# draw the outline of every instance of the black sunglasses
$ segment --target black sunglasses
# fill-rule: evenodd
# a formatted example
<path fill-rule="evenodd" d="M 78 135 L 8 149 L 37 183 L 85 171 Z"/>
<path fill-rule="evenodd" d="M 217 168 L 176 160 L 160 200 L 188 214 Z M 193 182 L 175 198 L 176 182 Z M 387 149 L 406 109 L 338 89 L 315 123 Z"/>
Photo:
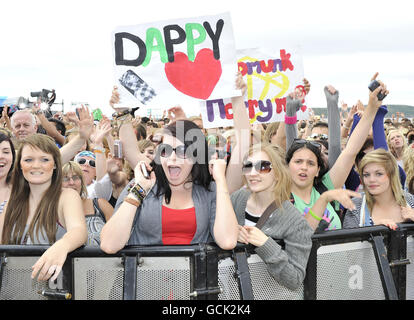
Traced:
<path fill-rule="evenodd" d="M 294 144 L 305 145 L 309 144 L 319 149 L 321 149 L 321 144 L 317 142 L 309 140 L 301 139 L 294 139 L 292 146 Z"/>
<path fill-rule="evenodd" d="M 253 167 L 254 167 L 257 172 L 262 173 L 269 173 L 272 169 L 272 165 L 270 161 L 260 160 L 253 164 L 251 161 L 246 161 L 243 163 L 242 172 L 244 174 L 248 174 L 252 171 Z"/>
<path fill-rule="evenodd" d="M 328 140 L 328 135 L 324 134 L 319 134 L 315 133 L 311 135 L 310 138 L 316 140 Z"/>
<path fill-rule="evenodd" d="M 157 147 L 159 148 L 160 156 L 163 157 L 170 157 L 173 151 L 175 152 L 177 157 L 183 159 L 187 158 L 186 157 L 186 147 L 185 145 L 181 145 L 175 148 L 168 144 L 161 144 Z"/>
<path fill-rule="evenodd" d="M 96 165 L 95 160 L 88 160 L 83 158 L 79 158 L 77 161 L 77 163 L 81 164 L 82 165 L 86 163 L 87 161 L 88 163 L 88 165 L 92 167 L 96 167 Z"/>

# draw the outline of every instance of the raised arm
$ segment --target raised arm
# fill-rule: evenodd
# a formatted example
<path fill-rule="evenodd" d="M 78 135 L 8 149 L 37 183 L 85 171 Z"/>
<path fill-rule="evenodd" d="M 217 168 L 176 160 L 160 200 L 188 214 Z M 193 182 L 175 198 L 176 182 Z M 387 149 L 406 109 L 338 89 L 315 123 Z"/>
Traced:
<path fill-rule="evenodd" d="M 146 193 L 150 190 L 155 183 L 155 173 L 151 171 L 150 179 L 144 178 L 140 168 L 140 164 L 138 163 L 134 171 L 137 184 L 135 185 L 142 187 L 145 194 L 141 199 L 133 192 L 129 192 L 123 200 L 122 204 L 117 208 L 116 212 L 101 230 L 101 249 L 106 253 L 110 254 L 115 253 L 122 249 L 128 243 L 133 226 L 135 216 L 137 211 L 145 197 Z M 151 169 L 147 163 L 147 170 Z M 119 197 L 117 201 L 121 201 Z"/>
<path fill-rule="evenodd" d="M 297 118 L 297 111 L 301 108 L 302 104 L 302 100 L 300 100 L 296 92 L 294 92 L 289 94 L 286 98 L 287 99 L 285 120 L 284 123 L 286 135 L 286 150 L 290 150 L 289 149 L 293 142 L 297 137 L 297 124 L 296 126 Z M 310 84 L 307 78 L 303 79 L 304 87 L 306 94 L 308 94 L 310 90 Z"/>
<path fill-rule="evenodd" d="M 216 159 L 212 160 L 213 166 L 213 176 L 216 183 L 216 212 L 214 226 L 214 237 L 215 241 L 219 247 L 225 250 L 232 250 L 236 245 L 239 231 L 238 224 L 230 198 L 229 191 L 227 186 L 225 174 L 226 168 L 226 163 L 224 159 Z"/>
<path fill-rule="evenodd" d="M 111 124 L 109 119 L 105 119 L 103 118 L 98 124 L 95 131 L 94 137 L 92 142 L 94 146 L 93 151 L 96 157 L 96 180 L 99 181 L 107 173 L 106 160 L 106 151 L 103 146 L 103 142 L 104 138 L 108 136 L 112 129 Z"/>
<path fill-rule="evenodd" d="M 138 162 L 142 161 L 149 162 L 149 159 L 143 155 L 140 151 L 138 147 L 138 142 L 132 123 L 131 119 L 125 119 L 120 126 L 119 131 L 119 137 L 122 143 L 123 153 L 124 157 L 129 163 L 132 168 L 135 168 Z M 119 93 L 116 87 L 114 87 L 110 101 L 111 106 L 119 102 Z"/>
<path fill-rule="evenodd" d="M 375 90 L 369 94 L 369 100 L 368 105 L 361 119 L 356 127 L 347 144 L 332 168 L 329 170 L 330 177 L 336 189 L 337 188 L 342 188 L 353 165 L 357 154 L 364 143 L 366 138 L 368 135 L 378 109 L 381 105 L 381 101 L 378 100 L 377 95 L 380 92 L 388 94 L 386 87 L 381 81 L 381 85 Z M 379 73 L 376 73 L 372 79 L 376 79 Z"/>
<path fill-rule="evenodd" d="M 94 124 L 92 115 L 89 112 L 89 108 L 82 106 L 83 107 L 78 109 L 79 115 L 79 119 L 78 123 L 79 129 L 79 134 L 72 140 L 61 148 L 60 150 L 62 158 L 62 165 L 68 162 L 75 157 L 75 156 L 79 151 L 87 140 L 88 140 L 94 129 Z"/>
<path fill-rule="evenodd" d="M 289 150 L 293 142 L 297 137 L 297 128 L 296 121 L 297 111 L 301 108 L 302 104 L 300 100 L 293 100 L 292 96 L 290 94 L 287 98 L 285 123 L 286 141 L 286 150 Z"/>
<path fill-rule="evenodd" d="M 243 183 L 241 171 L 242 171 L 242 160 L 249 150 L 250 144 L 250 131 L 251 129 L 249 120 L 244 102 L 244 96 L 247 89 L 246 83 L 244 82 L 240 73 L 238 73 L 236 80 L 236 88 L 242 90 L 242 95 L 238 97 L 232 97 L 233 119 L 236 139 L 236 143 L 231 153 L 231 157 L 226 172 L 226 180 L 230 194 L 242 187 Z"/>
<path fill-rule="evenodd" d="M 325 97 L 326 95 L 328 114 L 328 119 L 329 127 L 328 125 L 329 135 L 329 149 L 328 160 L 329 166 L 331 169 L 338 158 L 341 152 L 341 133 L 340 112 L 338 106 L 338 99 L 339 93 L 334 87 L 330 86 L 326 86 L 324 89 Z"/>
<path fill-rule="evenodd" d="M 42 126 L 45 130 L 47 134 L 53 138 L 53 139 L 61 145 L 63 145 L 65 141 L 65 138 L 56 128 L 46 117 L 41 109 L 39 105 L 35 105 L 32 109 L 35 114 L 39 120 Z"/>

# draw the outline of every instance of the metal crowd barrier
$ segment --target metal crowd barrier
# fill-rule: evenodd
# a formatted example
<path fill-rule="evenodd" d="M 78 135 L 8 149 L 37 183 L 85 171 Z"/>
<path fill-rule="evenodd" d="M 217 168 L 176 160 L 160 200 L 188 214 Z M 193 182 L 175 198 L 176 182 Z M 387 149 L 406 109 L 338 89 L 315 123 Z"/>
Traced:
<path fill-rule="evenodd" d="M 381 226 L 330 231 L 313 235 L 313 245 L 308 262 L 306 278 L 301 286 L 296 290 L 289 290 L 278 283 L 268 272 L 265 264 L 255 252 L 253 246 L 238 245 L 233 251 L 223 251 L 213 244 L 202 244 L 186 246 L 130 246 L 113 255 L 108 255 L 95 247 L 82 247 L 69 254 L 63 267 L 61 274 L 55 282 L 39 282 L 31 279 L 31 267 L 49 246 L 0 246 L 0 300 L 33 300 L 56 299 L 93 300 L 284 300 L 399 300 L 414 299 L 413 266 L 409 264 L 414 257 L 414 224 L 400 224 L 397 232 Z"/>

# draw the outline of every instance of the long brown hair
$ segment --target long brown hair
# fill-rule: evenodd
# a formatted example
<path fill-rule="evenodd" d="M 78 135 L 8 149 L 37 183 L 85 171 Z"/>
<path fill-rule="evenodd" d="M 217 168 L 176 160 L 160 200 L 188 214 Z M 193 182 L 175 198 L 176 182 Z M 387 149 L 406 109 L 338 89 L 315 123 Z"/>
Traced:
<path fill-rule="evenodd" d="M 25 146 L 29 146 L 51 155 L 55 161 L 55 166 L 49 188 L 45 191 L 39 204 L 35 211 L 34 216 L 29 226 L 28 233 L 31 239 L 34 239 L 33 234 L 39 235 L 41 230 L 45 230 L 48 238 L 51 243 L 55 243 L 56 237 L 58 214 L 58 205 L 62 189 L 62 173 L 61 154 L 53 139 L 47 135 L 39 134 L 35 134 L 22 140 L 20 148 L 17 153 L 15 164 L 12 174 L 12 188 L 10 197 L 5 214 L 2 238 L 2 244 L 20 244 L 22 240 L 23 235 L 29 214 L 29 203 L 30 187 L 22 172 L 20 163 L 22 156 L 22 151 Z"/>

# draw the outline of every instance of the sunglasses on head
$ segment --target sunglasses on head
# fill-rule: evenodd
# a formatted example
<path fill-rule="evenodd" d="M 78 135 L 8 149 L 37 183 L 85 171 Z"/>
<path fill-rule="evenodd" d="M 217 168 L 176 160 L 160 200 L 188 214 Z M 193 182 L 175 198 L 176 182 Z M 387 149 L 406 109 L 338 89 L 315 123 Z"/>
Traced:
<path fill-rule="evenodd" d="M 272 165 L 270 161 L 260 160 L 254 163 L 250 161 L 246 161 L 243 163 L 242 172 L 244 174 L 248 174 L 252 171 L 253 167 L 255 168 L 256 172 L 263 173 L 269 173 L 272 169 Z"/>
<path fill-rule="evenodd" d="M 84 158 L 79 158 L 77 161 L 78 164 L 83 165 L 86 163 L 91 167 L 96 167 L 96 163 L 95 160 L 88 160 Z"/>
<path fill-rule="evenodd" d="M 186 157 L 186 146 L 184 145 L 180 145 L 175 148 L 168 144 L 160 144 L 158 148 L 159 148 L 160 156 L 165 158 L 170 157 L 173 151 L 174 151 L 177 157 L 183 159 L 187 158 Z"/>
<path fill-rule="evenodd" d="M 319 149 L 321 149 L 321 144 L 317 142 L 309 140 L 301 139 L 294 139 L 293 144 L 306 145 L 308 144 L 313 146 Z"/>
<path fill-rule="evenodd" d="M 328 140 L 328 135 L 326 134 L 319 134 L 315 133 L 311 135 L 310 138 L 316 140 Z"/>

